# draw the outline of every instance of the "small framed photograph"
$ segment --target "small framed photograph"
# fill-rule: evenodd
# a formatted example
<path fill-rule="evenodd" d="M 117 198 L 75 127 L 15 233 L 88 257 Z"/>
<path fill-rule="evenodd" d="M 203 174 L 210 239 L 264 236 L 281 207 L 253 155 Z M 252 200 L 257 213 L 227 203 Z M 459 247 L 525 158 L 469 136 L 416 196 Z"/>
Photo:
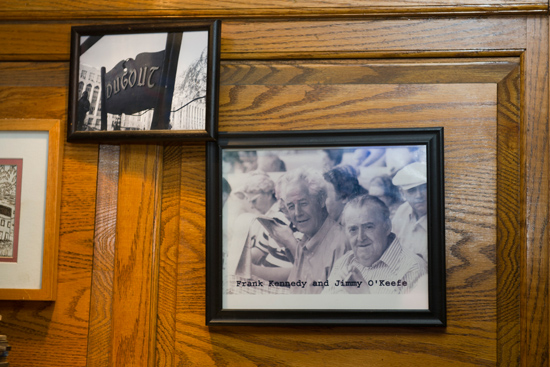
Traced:
<path fill-rule="evenodd" d="M 202 21 L 182 21 L 177 23 L 82 26 L 72 28 L 71 41 L 71 57 L 69 111 L 67 138 L 69 142 L 100 142 L 104 143 L 215 140 L 217 129 L 219 82 L 220 20 Z"/>
<path fill-rule="evenodd" d="M 446 326 L 443 140 L 443 128 L 411 129 L 232 133 L 219 133 L 218 141 L 207 144 L 207 268 L 206 321 L 207 325 L 228 324 L 313 324 Z"/>
<path fill-rule="evenodd" d="M 55 300 L 57 287 L 57 253 L 58 245 L 61 181 L 62 143 L 61 124 L 59 120 L 0 120 L 0 300 Z"/>
<path fill-rule="evenodd" d="M 0 194 L 0 262 L 17 262 L 18 255 L 20 215 L 21 205 L 22 174 L 23 168 L 23 159 L 19 158 L 13 159 L 0 157 L 0 187 L 2 187 Z"/>

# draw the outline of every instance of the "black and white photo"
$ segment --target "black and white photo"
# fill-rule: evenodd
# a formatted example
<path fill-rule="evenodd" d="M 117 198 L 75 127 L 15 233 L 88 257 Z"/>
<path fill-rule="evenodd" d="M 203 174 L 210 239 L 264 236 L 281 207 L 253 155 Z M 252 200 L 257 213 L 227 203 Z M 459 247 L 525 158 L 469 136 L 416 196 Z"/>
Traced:
<path fill-rule="evenodd" d="M 214 192 L 207 192 L 210 201 L 207 227 L 218 235 L 210 235 L 207 246 L 218 258 L 221 269 L 212 269 L 218 278 L 210 278 L 208 295 L 215 298 L 220 314 L 239 315 L 241 322 L 251 321 L 248 312 L 255 311 L 288 320 L 290 314 L 294 323 L 307 322 L 307 311 L 360 313 L 367 324 L 378 312 L 427 313 L 440 303 L 434 301 L 444 285 L 434 277 L 441 277 L 443 253 L 442 218 L 442 169 L 438 163 L 442 158 L 434 155 L 441 145 L 439 131 L 415 131 L 408 132 L 389 132 L 373 131 L 333 134 L 314 133 L 260 134 L 227 134 L 220 138 L 219 145 L 211 144 L 208 161 L 211 165 L 209 172 L 218 183 Z M 216 211 L 221 213 L 221 221 L 213 220 Z M 216 316 L 208 321 L 216 323 Z"/>
<path fill-rule="evenodd" d="M 185 23 L 178 25 L 99 26 L 73 27 L 71 75 L 70 114 L 68 137 L 71 141 L 146 139 L 172 139 L 206 140 L 214 138 L 217 103 L 217 83 L 219 63 L 219 22 L 215 22 Z"/>
<path fill-rule="evenodd" d="M 19 234 L 19 222 L 21 203 L 22 171 L 23 159 L 12 159 L 0 158 L 0 262 L 16 262 L 18 256 Z"/>

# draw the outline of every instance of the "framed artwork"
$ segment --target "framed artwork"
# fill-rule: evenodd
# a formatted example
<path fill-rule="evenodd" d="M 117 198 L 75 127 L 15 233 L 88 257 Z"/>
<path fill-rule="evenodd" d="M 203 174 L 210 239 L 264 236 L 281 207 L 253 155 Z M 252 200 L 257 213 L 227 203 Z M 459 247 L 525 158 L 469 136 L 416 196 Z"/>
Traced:
<path fill-rule="evenodd" d="M 69 113 L 67 139 L 71 142 L 110 142 L 214 140 L 216 136 L 219 80 L 220 20 L 210 21 L 182 21 L 177 23 L 82 26 L 72 28 Z"/>
<path fill-rule="evenodd" d="M 445 283 L 443 128 L 414 129 L 231 133 L 219 133 L 218 141 L 207 144 L 207 294 L 206 321 L 207 325 L 228 324 L 315 324 L 444 326 L 446 322 Z"/>
<path fill-rule="evenodd" d="M 57 255 L 59 230 L 62 148 L 61 124 L 59 120 L 0 120 L 0 300 L 55 300 L 57 287 Z"/>
<path fill-rule="evenodd" d="M 17 258 L 19 241 L 19 222 L 21 203 L 22 173 L 22 169 L 23 159 L 8 159 L 0 158 L 0 239 L 0 262 L 16 262 Z"/>

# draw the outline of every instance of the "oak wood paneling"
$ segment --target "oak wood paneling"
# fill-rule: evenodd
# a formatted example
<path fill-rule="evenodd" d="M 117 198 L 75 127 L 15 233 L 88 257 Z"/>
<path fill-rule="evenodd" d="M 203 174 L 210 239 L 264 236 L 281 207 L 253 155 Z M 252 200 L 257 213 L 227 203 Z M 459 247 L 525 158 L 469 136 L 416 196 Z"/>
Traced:
<path fill-rule="evenodd" d="M 18 62 L 0 62 L 0 116 L 12 118 L 52 118 L 66 121 L 70 25 L 77 24 L 128 22 L 132 18 L 225 15 L 222 31 L 222 80 L 220 94 L 220 129 L 226 131 L 250 130 L 254 131 L 425 126 L 445 126 L 445 147 L 448 328 L 442 329 L 425 328 L 311 327 L 205 327 L 205 149 L 202 143 L 169 147 L 123 146 L 119 164 L 98 161 L 97 144 L 66 144 L 63 166 L 58 298 L 56 302 L 0 302 L 0 333 L 8 334 L 13 350 L 9 357 L 12 366 L 137 366 L 233 366 L 278 365 L 283 366 L 358 365 L 489 366 L 548 366 L 548 75 L 548 24 L 546 16 L 445 17 L 376 19 L 368 15 L 443 12 L 523 12 L 547 10 L 547 4 L 523 1 L 434 1 L 342 2 L 309 1 L 301 4 L 283 0 L 274 3 L 214 2 L 98 1 L 93 4 L 44 0 L 25 3 L 0 0 L 0 19 L 24 19 L 0 22 L 0 59 Z M 96 236 L 102 233 L 100 217 L 115 224 L 102 208 L 110 200 L 109 211 L 116 207 L 116 245 L 99 246 L 93 258 L 94 228 Z M 102 182 L 108 176 L 113 186 L 119 173 L 117 198 L 103 197 Z"/>
<path fill-rule="evenodd" d="M 63 87 L 68 85 L 69 77 L 69 64 L 60 62 L 12 62 L 2 62 L 0 69 L 0 86 L 17 87 L 34 87 L 38 84 L 43 87 Z"/>
<path fill-rule="evenodd" d="M 0 333 L 8 335 L 13 349 L 10 353 L 10 366 L 85 366 L 86 358 L 93 245 L 96 179 L 97 175 L 97 145 L 79 145 L 65 144 L 63 161 L 61 207 L 59 237 L 57 298 L 55 302 L 24 302 L 0 301 Z M 66 69 L 67 65 L 59 63 L 44 64 L 38 63 L 13 64 L 0 63 L 0 115 L 4 118 L 38 119 L 49 118 L 62 120 L 62 126 L 66 124 L 66 94 L 67 77 L 51 78 L 50 70 L 60 76 L 59 70 Z"/>
<path fill-rule="evenodd" d="M 112 365 L 112 354 L 111 350 L 112 340 L 112 309 L 114 284 L 116 228 L 117 220 L 118 173 L 120 154 L 120 146 L 101 146 L 99 153 L 97 189 L 94 248 L 90 309 L 90 322 L 88 340 L 87 367 L 99 367 Z"/>
<path fill-rule="evenodd" d="M 205 295 L 205 201 L 205 143 L 189 145 L 182 153 L 181 166 L 181 189 L 180 198 L 181 214 L 180 225 L 181 231 L 179 244 L 177 286 L 176 321 L 176 338 L 175 349 L 176 353 L 175 366 L 182 365 L 214 365 L 218 364 L 218 358 L 204 353 L 204 350 L 211 350 L 213 340 L 205 325 L 204 305 Z M 239 364 L 238 359 L 231 363 Z"/>
<path fill-rule="evenodd" d="M 465 125 L 476 126 L 478 116 L 483 116 L 483 109 L 487 107 L 487 101 L 481 96 L 486 92 L 484 84 L 386 84 L 352 85 L 344 84 L 330 85 L 319 84 L 315 85 L 255 86 L 220 86 L 220 130 L 231 131 L 294 130 L 364 128 L 374 123 L 379 127 L 406 127 L 422 121 L 426 121 L 426 117 L 421 117 L 417 112 L 422 109 L 436 126 L 441 120 L 441 115 L 445 115 L 445 119 L 455 119 Z M 469 108 L 471 118 L 464 116 L 464 108 Z M 459 103 L 456 98 L 462 99 Z M 437 94 L 437 99 L 432 97 Z"/>
<path fill-rule="evenodd" d="M 497 265 L 497 291 L 498 359 L 498 366 L 516 366 L 520 363 L 521 347 L 520 302 L 521 281 L 520 276 L 521 221 L 520 184 L 520 104 L 521 93 L 520 72 L 520 67 L 518 67 L 498 84 L 498 116 L 497 157 L 498 161 L 497 178 L 497 245 L 500 256 Z"/>
<path fill-rule="evenodd" d="M 160 211 L 160 196 L 158 191 L 161 185 L 162 159 L 161 161 L 162 147 L 151 145 L 122 145 L 120 153 L 119 178 L 119 187 L 117 203 L 116 251 L 115 256 L 114 283 L 112 307 L 113 316 L 112 357 L 114 366 L 137 366 L 150 365 L 149 359 L 154 355 L 150 343 L 155 341 L 156 327 L 156 316 L 158 267 L 158 231 Z"/>
<path fill-rule="evenodd" d="M 485 19 L 469 18 L 452 20 L 436 18 L 420 19 L 413 18 L 405 20 L 386 20 L 381 22 L 376 20 L 350 21 L 257 22 L 251 23 L 234 21 L 223 23 L 221 51 L 225 58 L 253 58 L 278 58 L 286 57 L 303 58 L 310 58 L 315 55 L 343 54 L 339 57 L 348 57 L 346 53 L 372 53 L 376 56 L 385 52 L 403 52 L 416 53 L 430 51 L 472 51 L 521 49 L 526 36 L 524 19 L 489 18 Z"/>
<path fill-rule="evenodd" d="M 519 53 L 524 49 L 526 38 L 525 18 L 489 17 L 491 18 L 460 18 L 456 19 L 436 18 L 423 18 L 376 20 L 363 20 L 271 21 L 255 21 L 223 20 L 222 25 L 221 56 L 224 59 L 330 58 L 396 57 L 400 54 L 410 56 L 442 55 L 453 56 L 458 51 L 462 52 L 461 57 L 466 56 L 465 52 L 473 56 L 482 56 L 485 52 L 494 56 L 501 54 Z M 0 33 L 7 36 L 0 39 L 0 60 L 69 60 L 70 48 L 70 23 L 47 23 L 26 22 L 10 24 L 0 24 Z M 104 24 L 104 20 L 85 22 L 89 24 Z M 84 22 L 76 22 L 71 25 L 80 25 Z"/>
<path fill-rule="evenodd" d="M 266 86 L 277 85 L 282 86 L 308 84 L 318 85 L 323 84 L 402 84 L 465 83 L 497 83 L 504 79 L 518 64 L 518 57 L 500 58 L 480 58 L 450 59 L 411 59 L 353 60 L 312 60 L 262 61 L 241 61 L 237 63 L 231 60 L 223 61 L 221 65 L 220 83 L 225 86 L 262 85 Z M 454 72 L 449 73 L 450 66 Z"/>
<path fill-rule="evenodd" d="M 310 0 L 298 2 L 290 0 L 277 0 L 266 2 L 255 0 L 217 1 L 196 0 L 182 2 L 171 0 L 160 2 L 153 0 L 136 0 L 129 3 L 121 0 L 111 1 L 105 0 L 72 2 L 49 0 L 36 0 L 29 3 L 14 2 L 4 0 L 0 1 L 0 18 L 9 19 L 68 19 L 92 17 L 112 18 L 163 17 L 191 16 L 200 17 L 220 16 L 227 17 L 315 17 L 339 16 L 343 17 L 358 16 L 385 16 L 431 14 L 453 14 L 532 13 L 543 12 L 548 9 L 548 3 L 542 1 L 520 0 L 418 0 L 411 1 L 401 0 L 384 1 L 380 0 L 336 0 L 332 1 L 320 0 Z"/>
<path fill-rule="evenodd" d="M 167 146 L 164 151 L 163 164 L 162 207 L 159 268 L 158 285 L 158 301 L 156 355 L 156 366 L 174 366 L 176 353 L 174 348 L 176 340 L 176 315 L 178 264 L 178 252 L 181 232 L 180 225 L 181 218 L 180 213 L 182 206 L 180 198 L 182 167 L 182 151 L 186 148 L 177 146 Z"/>
<path fill-rule="evenodd" d="M 525 78 L 522 85 L 524 91 L 521 142 L 521 168 L 522 218 L 526 218 L 522 225 L 521 272 L 521 326 L 522 330 L 521 365 L 526 367 L 548 365 L 548 346 L 549 342 L 548 321 L 548 260 L 548 184 L 549 180 L 548 171 L 548 82 L 548 18 L 544 17 L 528 18 L 528 33 L 540 35 L 530 38 L 523 59 Z"/>
<path fill-rule="evenodd" d="M 497 353 L 496 260 L 496 129 L 497 83 L 475 84 L 362 84 L 347 73 L 347 65 L 334 66 L 334 75 L 342 75 L 347 84 L 332 84 L 338 78 L 325 77 L 326 64 L 308 65 L 303 69 L 293 65 L 283 71 L 278 62 L 263 63 L 258 67 L 251 61 L 241 65 L 237 62 L 224 62 L 224 69 L 240 70 L 241 66 L 248 71 L 245 78 L 224 79 L 220 94 L 220 131 L 248 131 L 394 127 L 445 126 L 448 299 L 448 326 L 446 330 L 393 328 L 293 327 L 204 327 L 204 290 L 202 281 L 204 261 L 203 237 L 204 215 L 202 167 L 196 160 L 200 150 L 184 160 L 184 171 L 196 170 L 198 174 L 182 175 L 184 218 L 194 218 L 183 241 L 180 249 L 181 279 L 178 285 L 178 348 L 181 362 L 190 365 L 251 365 L 314 366 L 337 360 L 339 365 L 354 365 L 359 360 L 375 365 L 382 362 L 431 365 L 489 366 L 496 364 Z M 270 66 L 272 73 L 264 73 Z"/>

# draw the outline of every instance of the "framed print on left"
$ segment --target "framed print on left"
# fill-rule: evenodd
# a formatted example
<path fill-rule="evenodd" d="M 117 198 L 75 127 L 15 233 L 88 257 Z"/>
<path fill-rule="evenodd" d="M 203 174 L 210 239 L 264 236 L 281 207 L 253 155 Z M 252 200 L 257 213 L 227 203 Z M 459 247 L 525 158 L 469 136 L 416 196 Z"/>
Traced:
<path fill-rule="evenodd" d="M 220 21 L 197 20 L 171 23 L 82 26 L 72 28 L 69 115 L 67 139 L 72 142 L 132 142 L 214 140 L 216 136 L 219 80 Z"/>
<path fill-rule="evenodd" d="M 445 305 L 445 266 L 443 164 L 443 128 L 410 129 L 232 133 L 220 133 L 217 143 L 207 145 L 207 324 L 312 324 L 445 326 L 446 322 Z"/>
<path fill-rule="evenodd" d="M 21 196 L 23 163 L 23 159 L 10 159 L 0 158 L 0 254 L 0 262 L 17 262 L 19 239 L 19 223 L 21 203 Z"/>
<path fill-rule="evenodd" d="M 0 120 L 0 300 L 55 300 L 57 287 L 57 260 L 59 229 L 62 149 L 63 149 L 60 120 L 7 120 Z"/>

